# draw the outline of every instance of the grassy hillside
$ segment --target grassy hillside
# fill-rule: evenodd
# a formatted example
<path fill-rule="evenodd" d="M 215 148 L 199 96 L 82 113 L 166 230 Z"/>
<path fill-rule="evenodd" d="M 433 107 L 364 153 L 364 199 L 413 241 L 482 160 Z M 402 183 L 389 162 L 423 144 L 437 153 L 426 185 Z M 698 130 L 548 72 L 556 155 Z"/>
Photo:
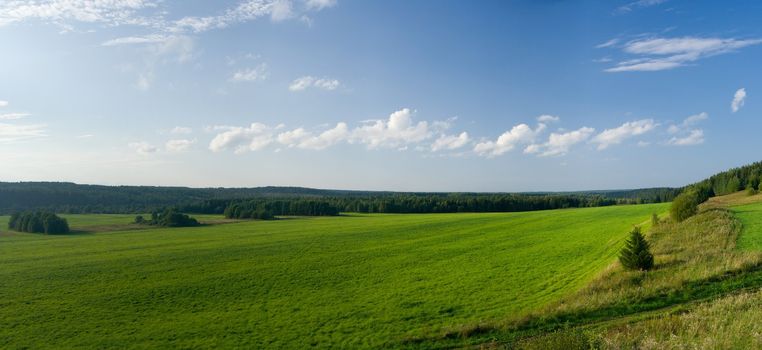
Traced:
<path fill-rule="evenodd" d="M 749 349 L 762 347 L 762 313 L 759 308 L 762 302 L 762 247 L 759 243 L 762 227 L 758 218 L 762 212 L 762 195 L 749 196 L 744 192 L 713 198 L 703 206 L 699 214 L 679 224 L 667 221 L 653 228 L 650 237 L 657 266 L 652 272 L 623 271 L 617 263 L 613 265 L 582 290 L 537 312 L 534 317 L 504 326 L 501 333 L 496 330 L 498 341 L 490 344 L 497 348 L 543 349 L 547 348 L 658 349 Z"/>
<path fill-rule="evenodd" d="M 298 348 L 313 345 L 321 347 L 428 347 L 444 335 L 471 325 L 518 318 L 575 293 L 612 261 L 631 225 L 647 221 L 652 212 L 664 212 L 666 205 L 658 204 L 534 212 L 487 214 L 360 215 L 337 217 L 288 219 L 271 222 L 243 222 L 194 228 L 136 230 L 66 236 L 45 236 L 30 234 L 0 235 L 0 348 L 124 347 L 183 348 L 247 347 Z M 129 223 L 132 216 L 69 216 L 73 228 L 113 227 Z"/>

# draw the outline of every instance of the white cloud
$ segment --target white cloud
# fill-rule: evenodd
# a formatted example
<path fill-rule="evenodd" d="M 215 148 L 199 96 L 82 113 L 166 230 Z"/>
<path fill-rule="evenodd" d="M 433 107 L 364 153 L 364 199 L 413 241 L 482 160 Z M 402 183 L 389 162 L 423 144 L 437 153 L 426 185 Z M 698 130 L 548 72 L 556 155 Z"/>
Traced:
<path fill-rule="evenodd" d="M 560 118 L 556 116 L 548 115 L 542 115 L 537 118 L 537 120 L 538 122 L 543 123 L 551 123 L 560 121 Z"/>
<path fill-rule="evenodd" d="M 582 127 L 580 129 L 564 133 L 551 133 L 548 139 L 548 141 L 542 144 L 531 144 L 524 149 L 524 153 L 531 154 L 537 154 L 540 156 L 559 156 L 567 154 L 570 150 L 572 146 L 585 141 L 589 139 L 591 135 L 595 132 L 595 129 L 588 127 Z"/>
<path fill-rule="evenodd" d="M 349 135 L 349 130 L 346 123 L 340 122 L 333 128 L 324 131 L 316 136 L 302 128 L 298 128 L 293 130 L 280 133 L 277 138 L 278 142 L 289 147 L 295 147 L 303 149 L 318 150 L 324 149 L 347 139 Z"/>
<path fill-rule="evenodd" d="M 20 125 L 0 123 L 0 143 L 7 143 L 48 136 L 45 132 L 47 125 L 43 124 Z"/>
<path fill-rule="evenodd" d="M 603 43 L 596 45 L 595 48 L 604 48 L 611 47 L 619 43 L 620 39 L 618 38 L 613 38 L 615 39 L 611 39 Z"/>
<path fill-rule="evenodd" d="M 496 141 L 487 141 L 481 142 L 475 145 L 474 150 L 479 155 L 491 157 L 501 155 L 512 150 L 517 146 L 532 143 L 539 134 L 546 129 L 546 125 L 541 123 L 534 130 L 526 124 L 522 123 L 513 127 L 510 131 L 507 131 L 500 135 Z"/>
<path fill-rule="evenodd" d="M 31 115 L 32 114 L 26 113 L 8 113 L 4 114 L 0 114 L 0 120 L 16 120 L 25 118 Z"/>
<path fill-rule="evenodd" d="M 71 21 L 90 23 L 103 23 L 111 25 L 132 24 L 140 24 L 139 19 L 135 18 L 136 11 L 157 6 L 157 1 L 143 0 L 53 0 L 23 1 L 13 0 L 3 2 L 0 6 L 0 26 L 28 20 L 38 20 L 50 23 L 60 23 Z"/>
<path fill-rule="evenodd" d="M 683 122 L 677 125 L 673 124 L 667 130 L 669 134 L 676 135 L 666 142 L 667 144 L 680 146 L 695 145 L 700 144 L 704 142 L 704 132 L 700 129 L 694 128 L 695 125 L 709 118 L 707 112 L 703 112 L 698 114 L 692 115 L 683 120 Z"/>
<path fill-rule="evenodd" d="M 437 139 L 434 142 L 431 147 L 431 151 L 435 152 L 443 150 L 454 150 L 462 147 L 469 143 L 470 139 L 467 132 L 463 132 L 458 135 L 442 135 Z"/>
<path fill-rule="evenodd" d="M 619 14 L 630 12 L 638 8 L 642 8 L 649 7 L 662 4 L 669 0 L 638 0 L 619 7 L 617 8 L 616 13 L 621 13 Z"/>
<path fill-rule="evenodd" d="M 349 141 L 365 144 L 369 149 L 384 148 L 397 148 L 402 147 L 408 144 L 420 142 L 431 137 L 428 122 L 422 121 L 415 124 L 412 121 L 412 111 L 407 108 L 391 113 L 388 120 L 375 120 L 353 130 Z"/>
<path fill-rule="evenodd" d="M 145 141 L 141 141 L 137 142 L 133 142 L 128 144 L 128 148 L 129 147 L 137 152 L 141 154 L 147 154 L 156 153 L 158 150 L 158 148 Z"/>
<path fill-rule="evenodd" d="M 657 125 L 653 119 L 645 119 L 631 122 L 627 122 L 616 128 L 612 129 L 607 129 L 594 137 L 591 142 L 598 144 L 598 150 L 602 150 L 607 148 L 612 145 L 619 144 L 625 140 L 634 136 L 641 135 L 654 129 Z"/>
<path fill-rule="evenodd" d="M 175 134 L 190 134 L 194 131 L 189 127 L 177 126 L 170 130 L 170 133 Z"/>
<path fill-rule="evenodd" d="M 295 14 L 290 0 L 277 0 L 272 3 L 270 13 L 271 20 L 276 21 L 281 21 L 292 18 Z"/>
<path fill-rule="evenodd" d="M 182 152 L 188 150 L 197 140 L 179 139 L 174 139 L 166 142 L 165 147 L 170 152 Z"/>
<path fill-rule="evenodd" d="M 685 136 L 680 137 L 676 136 L 669 140 L 668 143 L 672 145 L 681 146 L 685 146 L 702 144 L 704 141 L 704 134 L 703 130 L 699 129 L 692 130 Z"/>
<path fill-rule="evenodd" d="M 253 123 L 248 127 L 215 126 L 213 130 L 224 130 L 213 138 L 209 145 L 209 149 L 214 152 L 218 152 L 232 148 L 238 154 L 248 151 L 256 151 L 264 148 L 273 142 L 273 129 L 262 123 Z"/>
<path fill-rule="evenodd" d="M 762 43 L 762 39 L 707 38 L 691 37 L 682 37 L 678 38 L 657 38 L 637 39 L 626 43 L 622 47 L 623 53 L 637 56 L 635 58 L 621 61 L 614 66 L 604 70 L 608 72 L 643 71 L 659 71 L 681 67 L 704 58 L 732 52 L 742 48 Z"/>
<path fill-rule="evenodd" d="M 268 75 L 268 69 L 266 63 L 262 63 L 253 68 L 249 68 L 237 71 L 233 75 L 230 80 L 234 82 L 244 82 L 261 81 L 267 79 Z"/>
<path fill-rule="evenodd" d="M 317 78 L 310 76 L 304 76 L 294 80 L 289 87 L 289 90 L 294 91 L 302 91 L 308 88 L 313 87 L 325 90 L 333 90 L 337 89 L 340 85 L 340 81 L 335 79 L 323 78 Z"/>
<path fill-rule="evenodd" d="M 9 105 L 9 102 L 8 101 L 0 100 L 0 107 L 5 107 Z"/>
<path fill-rule="evenodd" d="M 329 8 L 334 6 L 337 4 L 337 0 L 306 0 L 306 5 L 307 9 L 310 9 L 321 10 L 325 8 Z"/>
<path fill-rule="evenodd" d="M 150 34 L 152 35 L 140 36 L 134 36 L 124 37 L 113 39 L 106 41 L 101 44 L 103 46 L 111 46 L 126 45 L 141 44 L 162 43 L 167 41 L 171 38 L 165 35 L 157 34 Z"/>
<path fill-rule="evenodd" d="M 731 109 L 734 113 L 738 111 L 743 106 L 745 102 L 746 94 L 745 88 L 740 88 L 735 92 L 734 97 L 731 103 Z"/>

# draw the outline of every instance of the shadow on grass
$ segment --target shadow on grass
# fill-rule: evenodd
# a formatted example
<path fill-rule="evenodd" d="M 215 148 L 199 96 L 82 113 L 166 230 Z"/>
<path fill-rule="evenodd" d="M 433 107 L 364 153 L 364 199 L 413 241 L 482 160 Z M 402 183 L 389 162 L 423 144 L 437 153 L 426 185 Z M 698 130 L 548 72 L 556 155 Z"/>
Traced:
<path fill-rule="evenodd" d="M 626 300 L 593 310 L 564 313 L 546 317 L 528 317 L 520 321 L 516 326 L 506 328 L 487 324 L 476 324 L 449 331 L 438 337 L 411 337 L 400 340 L 398 345 L 411 348 L 459 348 L 464 345 L 483 344 L 496 341 L 503 344 L 510 344 L 520 339 L 546 333 L 579 326 L 589 326 L 647 312 L 652 312 L 673 307 L 707 301 L 733 294 L 762 288 L 762 266 L 756 265 L 733 270 L 720 275 L 701 280 L 686 283 L 679 289 L 666 289 L 659 291 L 648 297 L 637 300 Z"/>

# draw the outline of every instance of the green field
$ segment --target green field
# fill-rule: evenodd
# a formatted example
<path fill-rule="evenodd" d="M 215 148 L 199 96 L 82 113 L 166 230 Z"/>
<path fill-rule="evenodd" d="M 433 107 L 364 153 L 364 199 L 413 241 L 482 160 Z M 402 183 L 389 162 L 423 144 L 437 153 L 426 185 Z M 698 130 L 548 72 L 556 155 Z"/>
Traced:
<path fill-rule="evenodd" d="M 349 215 L 340 217 L 298 218 L 265 222 L 241 222 L 191 228 L 131 230 L 92 234 L 93 228 L 126 226 L 133 216 L 67 215 L 72 227 L 84 233 L 66 236 L 7 233 L 3 217 L 0 243 L 0 348 L 61 348 L 84 347 L 192 348 L 241 347 L 300 348 L 312 345 L 322 347 L 395 347 L 407 339 L 442 336 L 443 331 L 482 322 L 520 316 L 580 289 L 611 262 L 631 226 L 648 220 L 652 212 L 663 212 L 668 205 L 660 204 L 517 213 L 388 215 Z"/>
<path fill-rule="evenodd" d="M 739 238 L 738 247 L 744 250 L 762 250 L 762 202 L 756 203 L 733 207 L 731 209 L 736 217 L 740 220 L 743 225 L 742 233 Z"/>

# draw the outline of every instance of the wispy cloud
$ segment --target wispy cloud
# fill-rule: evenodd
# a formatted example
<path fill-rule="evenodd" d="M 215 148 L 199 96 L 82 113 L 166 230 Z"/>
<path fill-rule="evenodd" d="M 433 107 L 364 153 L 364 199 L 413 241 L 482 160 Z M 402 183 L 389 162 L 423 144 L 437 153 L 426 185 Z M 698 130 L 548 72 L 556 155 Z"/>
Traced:
<path fill-rule="evenodd" d="M 704 132 L 702 129 L 696 128 L 696 124 L 709 118 L 709 115 L 705 112 L 703 112 L 698 114 L 692 115 L 684 119 L 682 123 L 670 125 L 667 131 L 674 136 L 667 141 L 667 144 L 671 145 L 682 146 L 697 145 L 704 142 Z"/>
<path fill-rule="evenodd" d="M 639 0 L 637 1 L 631 2 L 621 6 L 616 9 L 615 13 L 621 14 L 630 12 L 636 9 L 660 5 L 668 1 L 669 0 Z"/>
<path fill-rule="evenodd" d="M 691 37 L 681 37 L 679 38 L 657 38 L 637 39 L 626 43 L 620 47 L 623 52 L 634 57 L 619 62 L 613 67 L 605 69 L 606 72 L 647 71 L 658 71 L 678 68 L 708 57 L 734 52 L 742 48 L 762 43 L 762 39 L 709 38 Z"/>
<path fill-rule="evenodd" d="M 235 72 L 230 79 L 230 81 L 235 82 L 248 82 L 261 81 L 266 80 L 269 74 L 268 67 L 266 63 L 261 63 L 253 68 L 248 68 L 240 70 Z"/>
<path fill-rule="evenodd" d="M 680 137 L 676 136 L 670 139 L 668 143 L 671 145 L 680 146 L 685 146 L 698 145 L 704 143 L 704 134 L 703 130 L 699 129 L 695 129 L 690 131 L 687 135 Z"/>
<path fill-rule="evenodd" d="M 145 155 L 155 153 L 159 150 L 158 149 L 157 147 L 145 141 L 139 141 L 137 142 L 132 142 L 128 144 L 128 147 L 136 151 L 137 153 Z"/>
<path fill-rule="evenodd" d="M 312 87 L 324 90 L 334 90 L 338 88 L 341 84 L 339 80 L 327 78 L 316 78 L 312 76 L 304 76 L 294 80 L 289 87 L 289 90 L 294 92 L 301 91 L 305 90 Z"/>
<path fill-rule="evenodd" d="M 187 151 L 197 140 L 181 139 L 174 139 L 166 142 L 165 146 L 167 151 L 176 153 L 181 152 Z"/>
<path fill-rule="evenodd" d="M 179 126 L 177 126 L 170 130 L 171 135 L 172 134 L 191 134 L 193 131 L 193 129 L 189 127 Z"/>
<path fill-rule="evenodd" d="M 0 100 L 0 107 L 5 107 L 9 105 L 9 102 L 8 101 Z"/>
<path fill-rule="evenodd" d="M 0 143 L 12 143 L 29 139 L 38 138 L 47 136 L 46 132 L 47 124 L 42 124 L 20 125 L 12 124 L 0 123 Z"/>
<path fill-rule="evenodd" d="M 26 113 L 7 113 L 3 114 L 0 114 L 0 120 L 16 120 L 25 118 L 31 115 L 32 114 Z"/>
<path fill-rule="evenodd" d="M 731 103 L 731 109 L 733 113 L 737 112 L 744 105 L 746 97 L 746 93 L 745 88 L 740 88 L 735 92 L 734 97 Z"/>

